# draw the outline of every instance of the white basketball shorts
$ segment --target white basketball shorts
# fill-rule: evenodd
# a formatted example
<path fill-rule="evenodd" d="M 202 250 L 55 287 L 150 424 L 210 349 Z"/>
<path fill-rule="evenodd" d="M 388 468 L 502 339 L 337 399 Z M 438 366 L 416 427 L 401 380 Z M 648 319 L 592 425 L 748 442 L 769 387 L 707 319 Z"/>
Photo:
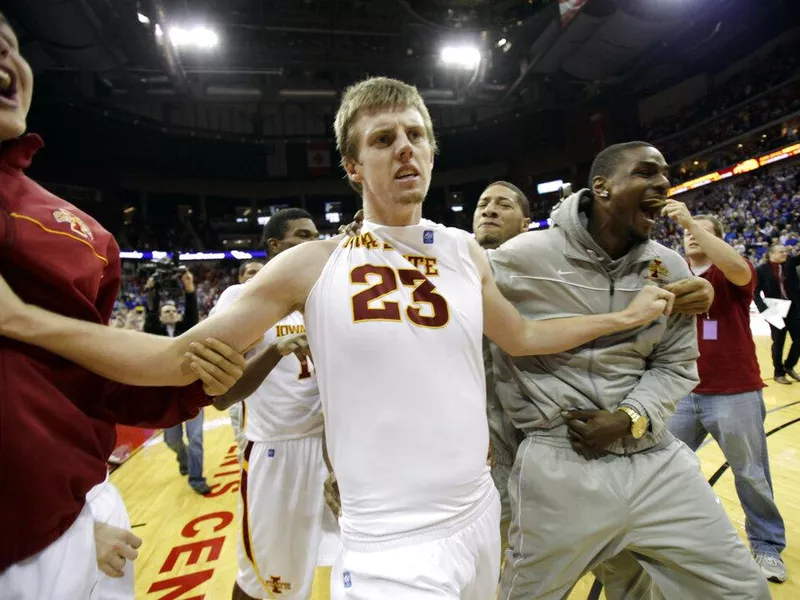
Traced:
<path fill-rule="evenodd" d="M 248 442 L 243 456 L 240 504 L 242 530 L 238 546 L 238 585 L 249 596 L 259 598 L 273 598 L 306 600 L 310 596 L 322 534 L 323 513 L 325 508 L 323 485 L 328 473 L 322 455 L 322 436 L 311 436 L 300 439 L 276 442 Z"/>
<path fill-rule="evenodd" d="M 385 549 L 365 550 L 341 549 L 331 574 L 331 600 L 432 600 L 436 599 L 487 600 L 494 598 L 499 578 L 500 562 L 500 502 L 498 493 L 493 484 L 489 493 L 468 516 L 447 527 L 427 532 L 422 539 L 414 537 L 406 544 L 398 546 L 393 542 L 391 547 Z"/>
<path fill-rule="evenodd" d="M 80 599 L 99 600 L 96 589 L 98 574 L 95 545 L 93 519 L 88 503 L 69 529 L 59 538 L 42 551 L 31 557 L 13 565 L 0 574 L 0 597 L 4 600 L 73 600 Z"/>
<path fill-rule="evenodd" d="M 130 523 L 128 513 L 123 500 L 117 489 L 107 478 L 105 482 L 92 488 L 87 495 L 87 501 L 94 521 L 106 524 L 130 531 Z M 124 575 L 120 578 L 112 578 L 98 570 L 98 579 L 96 591 L 98 600 L 134 600 L 135 596 L 134 575 L 134 563 L 127 560 L 123 571 Z"/>

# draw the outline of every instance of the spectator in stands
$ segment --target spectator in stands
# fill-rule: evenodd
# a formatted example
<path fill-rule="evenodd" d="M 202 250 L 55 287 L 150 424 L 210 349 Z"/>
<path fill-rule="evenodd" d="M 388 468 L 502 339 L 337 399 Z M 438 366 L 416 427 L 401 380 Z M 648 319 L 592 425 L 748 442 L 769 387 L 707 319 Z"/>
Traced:
<path fill-rule="evenodd" d="M 717 441 L 733 471 L 736 489 L 745 514 L 745 527 L 755 559 L 767 579 L 776 582 L 786 581 L 786 568 L 780 556 L 786 545 L 785 526 L 774 498 L 764 426 L 765 408 L 762 393 L 763 386 L 750 324 L 750 305 L 756 285 L 755 267 L 723 241 L 724 230 L 720 220 L 711 215 L 700 215 L 693 218 L 685 204 L 672 200 L 664 209 L 665 215 L 677 222 L 684 230 L 685 251 L 692 273 L 708 280 L 715 289 L 714 301 L 708 313 L 696 321 L 700 356 L 697 362 L 700 382 L 692 393 L 680 400 L 674 414 L 668 422 L 669 430 L 696 452 L 709 433 Z"/>
<path fill-rule="evenodd" d="M 789 300 L 791 304 L 782 330 L 770 324 L 772 340 L 772 358 L 774 370 L 774 379 L 777 383 L 791 384 L 786 375 L 800 382 L 800 375 L 794 370 L 800 358 L 800 287 L 798 271 L 800 267 L 800 256 L 795 256 L 789 259 L 786 247 L 776 243 L 768 249 L 768 262 L 757 269 L 758 283 L 754 299 L 759 311 L 764 312 L 767 308 L 764 298 Z M 792 341 L 787 358 L 783 359 L 784 346 L 787 333 L 791 336 Z"/>
<path fill-rule="evenodd" d="M 258 273 L 263 266 L 263 263 L 259 261 L 249 261 L 242 264 L 239 269 L 238 283 L 242 284 L 248 281 Z"/>
<path fill-rule="evenodd" d="M 184 291 L 185 312 L 182 318 L 174 302 L 160 303 L 161 286 L 158 280 L 151 277 L 145 287 L 149 290 L 148 307 L 144 329 L 145 333 L 175 337 L 180 335 L 198 323 L 199 317 L 193 276 L 191 271 L 187 270 L 180 276 Z M 204 495 L 211 491 L 203 475 L 203 432 L 204 414 L 202 410 L 194 418 L 164 430 L 164 442 L 176 453 L 180 475 L 189 475 L 188 482 L 191 488 L 199 494 Z M 188 453 L 183 437 L 184 426 L 189 443 Z"/>

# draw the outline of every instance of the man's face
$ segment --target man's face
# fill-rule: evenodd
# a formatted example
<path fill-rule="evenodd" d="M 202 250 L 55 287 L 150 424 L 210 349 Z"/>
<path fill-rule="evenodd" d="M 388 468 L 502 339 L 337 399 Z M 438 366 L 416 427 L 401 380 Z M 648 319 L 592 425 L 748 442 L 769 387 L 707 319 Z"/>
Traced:
<path fill-rule="evenodd" d="M 239 277 L 239 283 L 241 284 L 245 283 L 251 279 L 260 271 L 263 266 L 261 263 L 247 263 L 243 272 Z"/>
<path fill-rule="evenodd" d="M 170 304 L 166 304 L 161 307 L 160 312 L 160 320 L 162 324 L 167 325 L 173 325 L 180 320 L 180 316 L 175 305 Z"/>
<path fill-rule="evenodd" d="M 311 219 L 304 218 L 287 221 L 287 230 L 282 240 L 272 239 L 268 240 L 269 250 L 270 256 L 275 256 L 281 252 L 305 242 L 311 241 L 319 239 L 319 232 Z"/>
<path fill-rule="evenodd" d="M 14 32 L 6 21 L 0 15 L 0 142 L 16 138 L 25 132 L 27 115 L 30 108 L 33 86 L 33 77 L 31 69 L 26 60 L 20 55 L 18 41 Z"/>
<path fill-rule="evenodd" d="M 531 219 L 525 217 L 513 191 L 502 185 L 491 185 L 482 193 L 473 216 L 473 231 L 479 244 L 484 248 L 495 248 L 506 241 L 527 230 Z"/>
<path fill-rule="evenodd" d="M 370 198 L 397 205 L 421 204 L 428 192 L 433 164 L 433 153 L 421 113 L 416 108 L 397 108 L 362 114 L 356 124 L 359 153 L 356 162 L 349 161 L 344 165 L 351 180 L 362 185 L 364 198 Z"/>
<path fill-rule="evenodd" d="M 685 255 L 688 257 L 705 255 L 705 254 L 690 231 L 687 228 L 684 232 L 684 247 Z M 697 219 L 696 221 L 697 225 L 716 237 L 716 234 L 713 223 L 704 219 Z"/>
<path fill-rule="evenodd" d="M 769 261 L 776 264 L 782 264 L 786 262 L 788 257 L 788 251 L 786 247 L 782 246 L 776 246 L 769 255 Z"/>
<path fill-rule="evenodd" d="M 601 210 L 607 213 L 609 225 L 617 235 L 632 243 L 641 243 L 647 240 L 663 205 L 656 207 L 648 206 L 648 202 L 662 202 L 666 200 L 669 188 L 668 165 L 662 154 L 653 147 L 640 147 L 627 150 L 612 176 L 608 179 L 596 178 L 593 184 L 593 191 L 597 194 L 601 189 L 609 193 L 607 197 L 601 197 Z"/>

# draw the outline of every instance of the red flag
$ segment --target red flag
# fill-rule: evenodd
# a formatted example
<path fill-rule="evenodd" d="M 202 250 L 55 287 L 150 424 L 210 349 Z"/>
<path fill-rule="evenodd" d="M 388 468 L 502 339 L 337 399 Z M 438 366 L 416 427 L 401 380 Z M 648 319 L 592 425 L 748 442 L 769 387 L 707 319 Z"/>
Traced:
<path fill-rule="evenodd" d="M 309 174 L 317 176 L 330 174 L 331 170 L 331 165 L 330 148 L 327 142 L 309 142 L 307 145 L 307 153 Z"/>

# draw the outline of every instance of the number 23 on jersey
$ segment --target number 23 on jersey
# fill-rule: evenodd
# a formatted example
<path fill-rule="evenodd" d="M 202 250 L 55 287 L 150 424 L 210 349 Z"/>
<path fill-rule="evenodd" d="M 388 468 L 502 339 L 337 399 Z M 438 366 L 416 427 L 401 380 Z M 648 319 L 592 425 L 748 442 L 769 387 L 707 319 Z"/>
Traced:
<path fill-rule="evenodd" d="M 352 296 L 353 322 L 379 321 L 399 322 L 403 320 L 400 303 L 384 299 L 399 289 L 399 284 L 412 289 L 412 303 L 405 308 L 405 317 L 414 325 L 427 328 L 442 328 L 449 322 L 449 307 L 444 297 L 437 293 L 436 288 L 425 275 L 416 269 L 395 269 L 389 266 L 365 264 L 354 268 L 350 273 L 351 284 L 370 286 Z"/>

